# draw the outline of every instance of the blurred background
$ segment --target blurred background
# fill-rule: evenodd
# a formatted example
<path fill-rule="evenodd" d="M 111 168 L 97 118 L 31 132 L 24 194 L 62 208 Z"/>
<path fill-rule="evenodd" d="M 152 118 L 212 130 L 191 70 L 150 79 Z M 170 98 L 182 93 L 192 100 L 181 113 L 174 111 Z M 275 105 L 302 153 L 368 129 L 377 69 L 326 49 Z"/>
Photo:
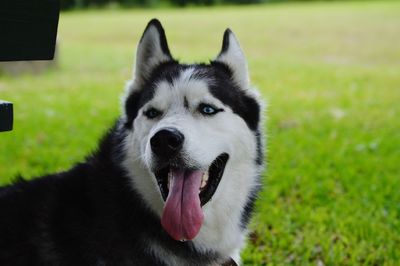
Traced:
<path fill-rule="evenodd" d="M 252 82 L 261 92 L 269 107 L 265 111 L 267 139 L 267 167 L 263 176 L 264 188 L 257 203 L 257 212 L 251 224 L 248 245 L 242 255 L 244 265 L 398 265 L 400 258 L 400 20 L 400 1 L 346 1 L 180 0 L 62 0 L 62 12 L 60 17 L 56 57 L 54 61 L 6 63 L 0 63 L 0 98 L 14 103 L 14 131 L 0 133 L 0 184 L 6 185 L 20 175 L 28 179 L 41 175 L 66 169 L 82 159 L 96 148 L 98 139 L 120 114 L 120 99 L 126 81 L 131 78 L 136 46 L 148 21 L 155 16 L 164 24 L 172 55 L 184 62 L 198 62 L 213 59 L 221 48 L 223 31 L 229 27 L 235 32 L 248 59 Z"/>
<path fill-rule="evenodd" d="M 300 2 L 311 1 L 321 1 L 319 0 L 60 0 L 61 8 L 65 10 L 78 8 L 103 7 L 111 6 L 118 7 L 156 7 L 163 6 L 161 7 L 174 6 L 184 7 L 187 6 L 211 6 L 215 5 L 238 4 L 253 4 L 264 3 L 285 2 L 296 1 Z"/>

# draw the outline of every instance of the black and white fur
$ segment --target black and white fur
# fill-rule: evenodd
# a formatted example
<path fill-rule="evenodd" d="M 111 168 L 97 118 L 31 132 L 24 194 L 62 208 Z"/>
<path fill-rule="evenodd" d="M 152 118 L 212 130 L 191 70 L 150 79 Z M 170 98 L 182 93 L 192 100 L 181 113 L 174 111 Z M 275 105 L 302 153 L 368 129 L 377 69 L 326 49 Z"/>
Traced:
<path fill-rule="evenodd" d="M 100 142 L 98 149 L 83 162 L 64 172 L 46 176 L 30 181 L 19 180 L 14 184 L 0 189 L 0 265 L 220 265 L 232 258 L 240 264 L 239 253 L 245 242 L 247 226 L 259 185 L 259 177 L 263 167 L 263 153 L 261 119 L 261 106 L 258 100 L 258 94 L 250 86 L 246 61 L 234 34 L 228 29 L 224 33 L 222 49 L 216 59 L 207 64 L 180 64 L 171 56 L 162 25 L 156 20 L 151 20 L 142 37 L 137 50 L 134 78 L 128 83 L 123 101 L 123 111 L 121 116 Z M 180 131 L 185 137 L 179 162 L 189 168 L 207 168 L 220 153 L 230 154 L 222 178 L 211 200 L 203 206 L 204 221 L 198 234 L 192 241 L 180 242 L 171 238 L 160 225 L 160 217 L 165 203 L 153 172 L 158 162 L 150 143 L 151 138 L 162 128 L 173 128 Z M 207 103 L 221 111 L 211 117 L 199 113 L 199 105 Z M 163 112 L 156 119 L 150 119 L 144 114 L 151 107 Z"/>

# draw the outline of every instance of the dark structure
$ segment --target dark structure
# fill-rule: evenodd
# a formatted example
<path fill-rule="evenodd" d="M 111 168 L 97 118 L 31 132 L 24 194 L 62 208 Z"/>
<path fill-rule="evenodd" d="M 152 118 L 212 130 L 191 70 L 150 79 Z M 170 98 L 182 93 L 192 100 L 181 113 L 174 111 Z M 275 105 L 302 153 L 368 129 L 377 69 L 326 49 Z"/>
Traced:
<path fill-rule="evenodd" d="M 0 25 L 1 31 L 0 54 L 0 61 L 40 60 L 53 60 L 59 15 L 59 0 L 2 0 L 0 3 Z"/>
<path fill-rule="evenodd" d="M 0 132 L 4 131 L 8 131 L 12 130 L 13 124 L 13 107 L 12 103 L 7 102 L 0 100 Z"/>

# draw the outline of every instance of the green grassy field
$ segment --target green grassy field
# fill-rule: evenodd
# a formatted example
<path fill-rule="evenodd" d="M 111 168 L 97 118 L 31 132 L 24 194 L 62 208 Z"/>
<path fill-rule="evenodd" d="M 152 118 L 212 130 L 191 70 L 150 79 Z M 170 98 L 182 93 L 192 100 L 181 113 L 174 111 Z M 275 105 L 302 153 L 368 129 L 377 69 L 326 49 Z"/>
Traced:
<path fill-rule="evenodd" d="M 232 28 L 240 40 L 248 59 L 252 80 L 269 102 L 266 130 L 268 134 L 268 166 L 264 178 L 264 189 L 257 203 L 257 213 L 252 222 L 249 243 L 243 254 L 244 265 L 400 265 L 400 2 L 392 1 L 346 2 L 228 7 L 175 10 L 112 10 L 64 13 L 60 17 L 59 34 L 60 49 L 58 68 L 41 75 L 27 75 L 22 77 L 0 76 L 0 98 L 15 102 L 15 128 L 12 132 L 0 134 L 0 184 L 9 183 L 18 173 L 30 178 L 35 176 L 68 168 L 96 147 L 96 141 L 119 114 L 119 101 L 125 81 L 130 78 L 135 47 L 148 20 L 154 17 L 159 18 L 164 24 L 173 54 L 184 61 L 200 61 L 213 58 L 219 50 L 224 29 L 228 26 Z"/>

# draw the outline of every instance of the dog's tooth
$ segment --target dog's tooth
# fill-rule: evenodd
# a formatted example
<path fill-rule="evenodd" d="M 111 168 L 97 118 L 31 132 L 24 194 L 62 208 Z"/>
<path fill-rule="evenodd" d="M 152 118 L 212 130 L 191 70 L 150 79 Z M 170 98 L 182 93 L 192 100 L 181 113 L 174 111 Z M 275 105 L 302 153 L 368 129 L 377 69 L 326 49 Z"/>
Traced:
<path fill-rule="evenodd" d="M 172 177 L 172 173 L 170 171 L 168 174 L 167 186 L 169 190 L 170 188 L 170 182 Z"/>
<path fill-rule="evenodd" d="M 209 174 L 207 170 L 206 173 L 205 171 L 202 177 L 202 180 L 208 181 L 209 177 Z"/>
<path fill-rule="evenodd" d="M 206 186 L 207 182 L 204 180 L 202 180 L 200 188 L 200 190 L 204 188 Z"/>
<path fill-rule="evenodd" d="M 208 170 L 207 172 L 204 172 L 202 176 L 201 185 L 199 191 L 202 191 L 207 184 L 209 176 L 208 174 Z"/>

